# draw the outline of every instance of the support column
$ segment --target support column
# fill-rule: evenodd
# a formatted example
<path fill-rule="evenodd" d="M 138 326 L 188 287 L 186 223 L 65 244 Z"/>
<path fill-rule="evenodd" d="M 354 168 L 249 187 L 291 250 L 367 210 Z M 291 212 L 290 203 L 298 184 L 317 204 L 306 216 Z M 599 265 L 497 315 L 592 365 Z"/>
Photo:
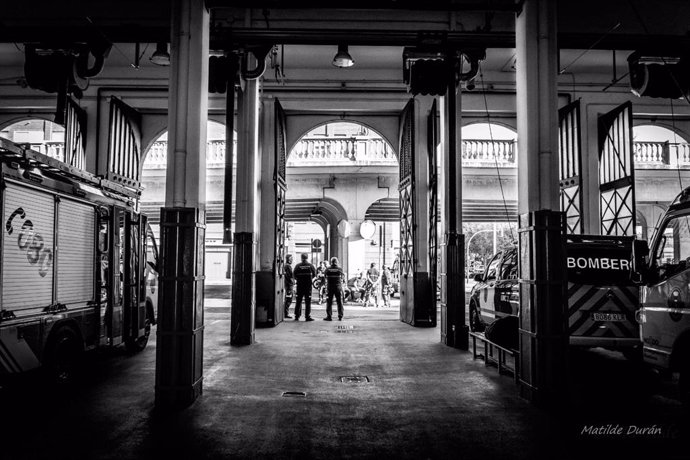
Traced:
<path fill-rule="evenodd" d="M 436 298 L 433 293 L 437 287 L 431 285 L 429 266 L 429 230 L 428 226 L 429 218 L 429 158 L 428 125 L 427 121 L 434 98 L 430 96 L 423 96 L 417 95 L 415 99 L 414 144 L 414 193 L 415 227 L 413 244 L 415 248 L 414 254 L 414 293 L 413 304 L 414 311 L 412 325 L 419 327 L 437 327 L 437 317 Z M 378 233 L 373 237 L 378 241 Z"/>
<path fill-rule="evenodd" d="M 562 236 L 565 232 L 565 218 L 559 210 L 558 186 L 557 63 L 556 22 L 556 4 L 547 0 L 526 0 L 516 19 L 517 76 L 518 172 L 518 198 L 520 218 L 519 240 L 520 268 L 520 355 L 519 378 L 521 396 L 537 403 L 553 403 L 559 401 L 564 389 L 567 352 L 567 331 L 565 321 L 563 282 L 565 273 Z"/>
<path fill-rule="evenodd" d="M 259 247 L 259 268 L 256 274 L 256 325 L 260 327 L 268 327 L 277 325 L 283 318 L 283 308 L 276 308 L 278 300 L 283 298 L 283 286 L 275 284 L 274 267 L 276 236 L 275 231 L 277 218 L 275 176 L 276 171 L 275 108 L 275 99 L 267 95 L 261 103 L 262 109 L 261 117 L 260 174 L 261 200 L 260 204 Z M 282 263 L 275 265 L 282 267 Z"/>
<path fill-rule="evenodd" d="M 234 253 L 231 322 L 231 345 L 248 345 L 254 343 L 255 321 L 256 269 L 258 234 L 257 236 L 260 193 L 258 174 L 259 152 L 258 144 L 259 130 L 259 80 L 245 80 L 244 90 L 239 92 L 238 107 L 237 181 L 236 190 L 236 219 L 234 239 Z"/>
<path fill-rule="evenodd" d="M 171 50 L 172 66 L 169 87 L 169 128 L 165 206 L 161 211 L 161 250 L 159 303 L 157 336 L 155 406 L 164 409 L 187 407 L 202 393 L 205 212 L 205 162 L 208 101 L 207 83 L 208 77 L 209 17 L 203 0 L 177 0 L 172 3 Z"/>
<path fill-rule="evenodd" d="M 462 232 L 462 151 L 461 128 L 461 90 L 457 82 L 455 67 L 456 56 L 448 54 L 452 62 L 449 66 L 449 81 L 447 93 L 441 101 L 443 152 L 443 175 L 442 179 L 443 199 L 443 214 L 445 222 L 444 236 L 441 246 L 441 265 L 439 272 L 441 283 L 441 341 L 449 346 L 467 350 L 469 329 L 465 321 L 465 279 L 464 236 Z"/>

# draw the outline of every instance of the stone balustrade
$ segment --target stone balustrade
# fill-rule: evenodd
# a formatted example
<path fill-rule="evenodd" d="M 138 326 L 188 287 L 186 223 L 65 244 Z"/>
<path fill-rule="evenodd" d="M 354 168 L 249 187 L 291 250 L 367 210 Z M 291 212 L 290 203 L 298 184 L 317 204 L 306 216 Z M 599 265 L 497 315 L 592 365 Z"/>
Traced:
<path fill-rule="evenodd" d="M 360 139 L 355 137 L 345 138 L 306 138 L 299 141 L 293 149 L 288 159 L 288 166 L 306 166 L 327 163 L 333 165 L 371 164 L 382 165 L 397 165 L 397 159 L 394 152 L 383 139 Z"/>
<path fill-rule="evenodd" d="M 516 160 L 517 142 L 513 140 L 490 140 L 464 139 L 462 142 L 462 156 L 463 166 L 483 166 L 490 167 L 497 165 L 505 167 L 516 166 Z"/>
<path fill-rule="evenodd" d="M 144 165 L 144 169 L 164 169 L 167 165 L 167 141 L 157 141 L 152 144 L 147 154 Z M 225 161 L 225 140 L 212 140 L 207 142 L 207 149 L 206 154 L 207 166 L 212 167 L 224 167 Z"/>
<path fill-rule="evenodd" d="M 690 144 L 686 143 L 654 142 L 633 142 L 634 159 L 636 168 L 640 169 L 678 167 L 690 167 Z"/>
<path fill-rule="evenodd" d="M 669 142 L 660 143 L 662 142 L 633 142 L 634 158 L 635 165 L 665 165 L 669 164 Z"/>
<path fill-rule="evenodd" d="M 31 149 L 38 152 L 60 161 L 65 161 L 65 155 L 64 142 L 49 141 L 42 143 L 33 143 L 29 145 Z"/>
<path fill-rule="evenodd" d="M 397 165 L 397 158 L 391 147 L 382 139 L 360 139 L 352 137 L 339 139 L 329 138 L 313 138 L 303 139 L 296 144 L 288 159 L 288 166 L 314 166 L 325 163 L 336 166 L 351 165 Z M 463 148 L 462 153 L 463 165 L 469 167 L 516 167 L 517 142 L 509 140 L 488 140 L 466 139 L 462 141 Z M 635 167 L 639 169 L 680 167 L 690 167 L 690 143 L 651 142 L 633 142 Z M 162 169 L 166 167 L 167 141 L 153 143 L 147 155 L 144 169 Z M 207 143 L 207 164 L 211 167 L 223 167 L 225 159 L 225 140 L 212 140 Z M 64 146 L 60 143 L 48 143 L 31 146 L 36 150 L 62 161 L 64 160 Z"/>

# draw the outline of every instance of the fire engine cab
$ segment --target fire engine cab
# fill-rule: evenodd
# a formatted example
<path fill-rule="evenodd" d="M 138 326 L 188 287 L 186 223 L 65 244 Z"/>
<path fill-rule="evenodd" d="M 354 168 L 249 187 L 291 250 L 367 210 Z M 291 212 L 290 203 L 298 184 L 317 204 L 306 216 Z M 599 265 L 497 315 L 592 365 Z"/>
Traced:
<path fill-rule="evenodd" d="M 649 244 L 642 240 L 634 241 L 633 274 L 641 284 L 640 293 L 640 307 L 637 318 L 640 325 L 640 335 L 643 345 L 643 358 L 645 362 L 661 370 L 671 372 L 680 372 L 680 382 L 681 397 L 686 403 L 690 403 L 690 187 L 682 191 L 672 203 L 661 220 Z"/>
<path fill-rule="evenodd" d="M 141 350 L 146 346 L 152 325 L 156 322 L 155 288 L 157 249 L 145 216 L 137 211 L 139 191 L 101 178 L 0 138 L 0 209 L 2 221 L 0 247 L 0 376 L 22 373 L 43 366 L 58 383 L 72 380 L 82 352 L 102 346 L 124 345 L 131 351 Z"/>

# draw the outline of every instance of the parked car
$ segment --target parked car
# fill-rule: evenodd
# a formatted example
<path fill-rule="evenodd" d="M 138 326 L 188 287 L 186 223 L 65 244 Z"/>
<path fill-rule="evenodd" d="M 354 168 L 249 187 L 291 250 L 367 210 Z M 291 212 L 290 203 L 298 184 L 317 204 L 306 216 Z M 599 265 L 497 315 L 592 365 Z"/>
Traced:
<path fill-rule="evenodd" d="M 503 317 L 518 315 L 519 307 L 517 255 L 517 248 L 514 247 L 501 251 L 494 255 L 483 273 L 476 274 L 474 278 L 476 282 L 471 291 L 469 305 L 469 322 L 470 330 L 474 332 L 481 332 L 485 330 L 486 326 Z"/>

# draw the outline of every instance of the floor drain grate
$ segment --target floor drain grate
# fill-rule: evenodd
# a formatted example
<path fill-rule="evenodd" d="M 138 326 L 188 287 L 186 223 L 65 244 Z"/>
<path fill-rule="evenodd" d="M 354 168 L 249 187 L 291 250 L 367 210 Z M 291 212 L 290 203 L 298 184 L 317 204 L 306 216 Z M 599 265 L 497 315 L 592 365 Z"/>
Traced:
<path fill-rule="evenodd" d="M 355 326 L 351 325 L 338 325 L 336 331 L 338 333 L 354 333 Z"/>
<path fill-rule="evenodd" d="M 369 383 L 370 381 L 368 377 L 366 376 L 341 376 L 339 380 L 343 383 Z"/>
<path fill-rule="evenodd" d="M 292 391 L 284 391 L 286 392 L 282 392 L 281 396 L 284 397 L 306 397 L 306 392 Z"/>

